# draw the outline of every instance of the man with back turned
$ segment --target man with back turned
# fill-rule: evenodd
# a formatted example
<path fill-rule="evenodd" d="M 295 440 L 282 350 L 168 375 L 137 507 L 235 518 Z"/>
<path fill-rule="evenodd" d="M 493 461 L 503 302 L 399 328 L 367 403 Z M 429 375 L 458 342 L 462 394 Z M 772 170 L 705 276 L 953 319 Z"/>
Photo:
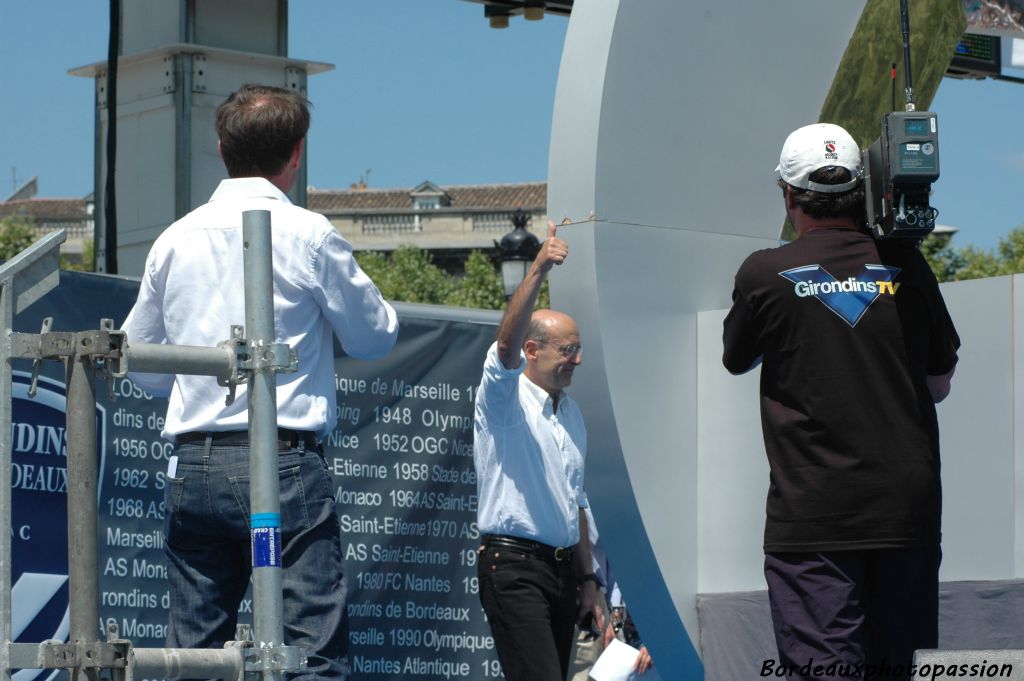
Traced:
<path fill-rule="evenodd" d="M 848 132 L 833 124 L 813 124 L 794 131 L 784 143 L 777 173 L 788 216 L 796 230 L 797 240 L 778 248 L 754 252 L 736 274 L 732 306 L 724 323 L 724 365 L 735 375 L 761 365 L 760 386 L 763 435 L 771 473 L 767 504 L 764 566 L 779 657 L 790 678 L 860 678 L 869 673 L 890 678 L 908 678 L 913 650 L 936 647 L 941 513 L 938 425 L 934 406 L 948 394 L 960 343 L 933 274 L 913 242 L 902 240 L 875 241 L 861 226 L 864 200 L 860 151 Z"/>
<path fill-rule="evenodd" d="M 353 259 L 351 247 L 324 217 L 292 205 L 286 194 L 298 178 L 309 119 L 308 102 L 296 92 L 268 86 L 245 85 L 217 109 L 218 147 L 230 178 L 222 181 L 210 200 L 169 227 L 154 244 L 146 262 L 138 299 L 124 324 L 129 343 L 213 346 L 229 338 L 231 325 L 244 323 L 242 212 L 263 209 L 271 213 L 276 342 L 291 345 L 298 357 L 298 372 L 277 375 L 278 453 L 284 636 L 286 644 L 303 648 L 309 664 L 296 679 L 344 679 L 347 673 L 347 625 L 339 523 L 334 502 L 332 477 L 324 459 L 321 441 L 335 426 L 333 334 L 351 357 L 370 359 L 384 356 L 395 343 L 398 327 L 396 313 Z M 132 380 L 156 394 L 171 394 L 163 435 L 176 441 L 165 488 L 165 548 L 171 592 L 168 637 L 169 647 L 218 648 L 234 638 L 238 609 L 252 570 L 250 548 L 248 408 L 244 384 L 233 404 L 225 406 L 225 391 L 213 377 L 133 374 Z"/>

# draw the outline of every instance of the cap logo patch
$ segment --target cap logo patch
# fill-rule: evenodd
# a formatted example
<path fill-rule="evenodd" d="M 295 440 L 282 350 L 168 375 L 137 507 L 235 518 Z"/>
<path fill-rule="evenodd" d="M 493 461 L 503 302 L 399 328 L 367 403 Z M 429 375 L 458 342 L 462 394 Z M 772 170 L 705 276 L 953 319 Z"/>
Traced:
<path fill-rule="evenodd" d="M 825 154 L 825 158 L 829 160 L 838 160 L 838 155 L 836 152 L 836 145 L 835 141 L 831 140 L 826 140 L 824 143 Z"/>

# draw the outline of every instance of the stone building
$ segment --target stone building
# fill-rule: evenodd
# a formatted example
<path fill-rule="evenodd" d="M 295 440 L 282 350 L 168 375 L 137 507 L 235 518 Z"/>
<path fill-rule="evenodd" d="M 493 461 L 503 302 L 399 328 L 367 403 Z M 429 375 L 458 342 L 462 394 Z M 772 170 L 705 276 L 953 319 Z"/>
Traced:
<path fill-rule="evenodd" d="M 73 260 L 81 258 L 85 244 L 93 239 L 94 229 L 93 213 L 94 205 L 91 195 L 83 198 L 37 198 L 38 183 L 36 178 L 32 178 L 13 193 L 7 199 L 0 203 L 0 219 L 11 218 L 25 218 L 35 222 L 37 233 L 41 236 L 62 228 L 66 230 L 66 241 L 61 247 L 61 253 Z"/>
<path fill-rule="evenodd" d="M 542 240 L 546 234 L 547 182 L 503 184 L 438 186 L 428 180 L 411 189 L 372 189 L 356 184 L 347 190 L 308 189 L 308 209 L 326 215 L 356 251 L 391 251 L 403 245 L 412 245 L 429 251 L 438 266 L 450 272 L 458 272 L 471 251 L 479 250 L 492 255 L 495 251 L 494 242 L 512 229 L 512 215 L 519 208 L 530 218 L 526 227 Z"/>
<path fill-rule="evenodd" d="M 357 251 L 391 251 L 402 245 L 411 245 L 429 251 L 438 266 L 450 272 L 459 272 L 472 249 L 494 255 L 494 243 L 513 228 L 512 215 L 519 208 L 529 217 L 527 227 L 542 240 L 546 234 L 546 182 L 440 186 L 426 181 L 412 189 L 377 189 L 355 184 L 347 190 L 307 189 L 308 209 L 325 214 Z M 91 198 L 36 198 L 36 182 L 32 180 L 0 204 L 0 217 L 22 216 L 34 220 L 41 235 L 59 228 L 67 229 L 68 241 L 62 251 L 73 258 L 80 257 L 85 242 L 93 238 L 93 202 Z"/>

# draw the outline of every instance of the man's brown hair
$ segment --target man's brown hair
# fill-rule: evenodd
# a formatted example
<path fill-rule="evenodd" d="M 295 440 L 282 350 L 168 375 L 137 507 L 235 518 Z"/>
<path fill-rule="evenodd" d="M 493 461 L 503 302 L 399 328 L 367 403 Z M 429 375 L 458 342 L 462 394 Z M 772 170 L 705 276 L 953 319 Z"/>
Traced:
<path fill-rule="evenodd" d="M 797 188 L 779 179 L 778 184 L 784 191 L 789 188 L 794 201 L 807 215 L 816 218 L 833 218 L 851 217 L 860 225 L 866 221 L 864 204 L 865 200 L 863 182 L 859 183 L 852 189 L 846 192 L 838 193 L 819 192 Z M 816 170 L 807 178 L 816 183 L 826 185 L 842 184 L 851 180 L 851 174 L 848 169 L 838 166 L 830 166 Z"/>
<path fill-rule="evenodd" d="M 310 124 L 309 103 L 305 97 L 296 92 L 277 87 L 252 84 L 245 84 L 218 107 L 216 114 L 216 128 L 220 143 L 221 155 L 230 177 L 269 177 L 277 174 L 284 168 L 297 144 L 305 137 Z"/>

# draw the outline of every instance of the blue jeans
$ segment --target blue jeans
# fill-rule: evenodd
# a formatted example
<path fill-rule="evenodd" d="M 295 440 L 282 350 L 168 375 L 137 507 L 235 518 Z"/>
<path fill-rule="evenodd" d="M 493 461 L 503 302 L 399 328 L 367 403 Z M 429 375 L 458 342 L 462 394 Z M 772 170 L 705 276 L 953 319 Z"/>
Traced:
<path fill-rule="evenodd" d="M 249 448 L 205 443 L 178 444 L 173 453 L 178 457 L 177 472 L 166 481 L 164 531 L 171 600 L 167 646 L 186 648 L 219 648 L 234 638 L 239 607 L 250 581 L 251 561 L 249 514 Z M 342 564 L 339 524 L 333 494 L 333 481 L 320 450 L 300 448 L 279 452 L 284 636 L 285 644 L 301 647 L 308 657 L 307 668 L 291 678 L 302 679 L 345 679 L 348 672 L 347 648 L 346 585 Z"/>

